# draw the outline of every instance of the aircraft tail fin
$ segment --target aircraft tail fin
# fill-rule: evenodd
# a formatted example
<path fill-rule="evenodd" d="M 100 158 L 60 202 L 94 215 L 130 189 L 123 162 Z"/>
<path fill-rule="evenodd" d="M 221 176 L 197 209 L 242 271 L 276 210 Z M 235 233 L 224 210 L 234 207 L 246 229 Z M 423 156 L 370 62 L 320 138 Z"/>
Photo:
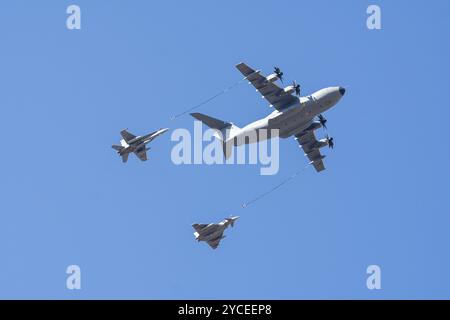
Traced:
<path fill-rule="evenodd" d="M 116 150 L 116 151 L 120 151 L 125 147 L 117 145 L 112 145 L 112 148 Z"/>
<path fill-rule="evenodd" d="M 233 144 L 233 139 L 236 135 L 236 131 L 241 129 L 232 123 L 220 120 L 200 113 L 191 113 L 191 116 L 198 120 L 202 122 L 209 127 L 221 133 L 215 136 L 220 140 L 222 144 L 222 148 L 225 158 L 228 159 L 231 155 L 231 147 Z"/>
<path fill-rule="evenodd" d="M 225 141 L 221 140 L 222 145 L 222 149 L 225 159 L 229 159 L 232 154 L 232 152 L 233 140 L 229 141 Z"/>
<path fill-rule="evenodd" d="M 122 155 L 122 162 L 125 163 L 126 163 L 128 159 L 129 153 L 126 153 Z"/>

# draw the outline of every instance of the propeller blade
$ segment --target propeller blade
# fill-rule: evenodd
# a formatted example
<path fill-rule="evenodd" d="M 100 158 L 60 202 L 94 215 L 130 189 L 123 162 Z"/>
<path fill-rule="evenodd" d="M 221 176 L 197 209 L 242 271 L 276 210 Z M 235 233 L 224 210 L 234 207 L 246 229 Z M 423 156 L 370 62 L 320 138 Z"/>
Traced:
<path fill-rule="evenodd" d="M 326 120 L 325 117 L 321 114 L 319 114 L 318 118 L 320 123 L 323 127 L 323 128 L 327 129 L 327 125 L 326 127 L 327 118 Z"/>
<path fill-rule="evenodd" d="M 334 138 L 330 137 L 327 135 L 326 138 L 328 145 L 332 150 L 334 147 Z"/>
<path fill-rule="evenodd" d="M 301 86 L 298 84 L 297 84 L 295 80 L 294 80 L 292 84 L 295 90 L 296 95 L 299 96 L 300 96 L 301 90 Z"/>
<path fill-rule="evenodd" d="M 283 74 L 284 74 L 279 67 L 274 67 L 274 71 L 275 73 L 282 83 L 283 83 Z"/>

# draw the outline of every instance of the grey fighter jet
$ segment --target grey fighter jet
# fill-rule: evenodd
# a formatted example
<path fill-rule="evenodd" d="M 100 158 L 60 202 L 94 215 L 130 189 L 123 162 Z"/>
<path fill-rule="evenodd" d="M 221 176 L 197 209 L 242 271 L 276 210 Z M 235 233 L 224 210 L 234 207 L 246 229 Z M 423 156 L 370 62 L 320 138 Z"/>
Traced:
<path fill-rule="evenodd" d="M 130 133 L 126 130 L 122 130 L 120 133 L 123 139 L 120 141 L 121 145 L 112 145 L 112 148 L 116 150 L 119 155 L 121 156 L 124 163 L 127 162 L 129 154 L 134 153 L 140 160 L 145 161 L 147 160 L 147 151 L 151 149 L 145 146 L 155 138 L 169 130 L 168 128 L 164 128 L 166 129 L 161 129 L 143 136 L 136 136 Z"/>
<path fill-rule="evenodd" d="M 325 156 L 321 154 L 320 149 L 326 146 L 333 148 L 334 144 L 333 139 L 327 135 L 325 139 L 317 140 L 314 131 L 321 127 L 326 128 L 326 120 L 321 114 L 337 104 L 347 91 L 342 87 L 331 87 L 325 88 L 304 97 L 300 96 L 300 86 L 294 81 L 291 85 L 281 88 L 274 82 L 281 79 L 283 74 L 279 68 L 275 68 L 274 73 L 266 77 L 259 70 L 255 70 L 242 62 L 235 66 L 256 89 L 270 104 L 275 110 L 271 114 L 244 127 L 240 128 L 230 122 L 223 121 L 200 113 L 191 113 L 193 117 L 216 130 L 216 137 L 221 141 L 225 158 L 231 157 L 231 146 L 237 146 L 262 141 L 271 138 L 271 129 L 278 129 L 278 136 L 282 138 L 295 137 L 310 162 L 318 172 L 325 169 L 323 162 Z"/>
<path fill-rule="evenodd" d="M 216 249 L 222 239 L 226 237 L 223 234 L 226 228 L 231 225 L 233 227 L 235 222 L 240 216 L 234 216 L 236 217 L 231 216 L 230 218 L 226 218 L 221 222 L 217 224 L 194 224 L 192 225 L 195 230 L 194 234 L 197 241 L 206 241 L 211 248 Z"/>

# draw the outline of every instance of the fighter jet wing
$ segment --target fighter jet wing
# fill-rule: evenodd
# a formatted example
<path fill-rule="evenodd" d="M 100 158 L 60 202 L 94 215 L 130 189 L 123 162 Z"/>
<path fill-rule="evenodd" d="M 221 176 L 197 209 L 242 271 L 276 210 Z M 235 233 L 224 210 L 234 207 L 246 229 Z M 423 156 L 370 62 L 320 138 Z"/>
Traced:
<path fill-rule="evenodd" d="M 193 224 L 192 227 L 198 232 L 199 232 L 208 226 L 208 224 Z"/>
<path fill-rule="evenodd" d="M 222 234 L 217 237 L 217 238 L 207 241 L 208 244 L 212 249 L 216 249 L 219 245 L 220 242 L 223 237 L 222 236 L 223 232 Z"/>
<path fill-rule="evenodd" d="M 135 138 L 136 138 L 136 136 L 130 133 L 126 130 L 122 130 L 120 133 L 124 140 L 127 142 Z"/>
<path fill-rule="evenodd" d="M 301 146 L 306 155 L 318 173 L 319 172 L 325 170 L 324 166 L 323 161 L 324 156 L 321 156 L 320 149 L 315 147 L 311 147 L 318 142 L 316 138 L 313 129 L 308 131 L 304 131 L 296 136 L 296 140 Z"/>
<path fill-rule="evenodd" d="M 147 153 L 145 149 L 144 150 L 139 152 L 135 152 L 136 156 L 142 161 L 146 161 L 147 159 Z"/>
<path fill-rule="evenodd" d="M 260 71 L 256 71 L 244 63 L 240 63 L 235 66 L 247 79 L 261 94 L 276 110 L 281 110 L 297 102 L 298 102 L 298 98 L 291 94 L 285 92 L 284 88 L 280 88 L 279 86 L 274 83 L 267 80 L 265 76 L 261 75 Z"/>

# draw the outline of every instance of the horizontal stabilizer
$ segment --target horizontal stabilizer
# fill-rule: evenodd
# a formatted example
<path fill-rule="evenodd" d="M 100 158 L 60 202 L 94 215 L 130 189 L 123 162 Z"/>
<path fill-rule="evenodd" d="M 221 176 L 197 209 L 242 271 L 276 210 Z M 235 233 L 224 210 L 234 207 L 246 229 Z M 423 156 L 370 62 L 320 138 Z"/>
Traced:
<path fill-rule="evenodd" d="M 200 113 L 190 113 L 194 118 L 202 122 L 209 127 L 216 130 L 220 131 L 221 135 L 216 137 L 221 141 L 223 153 L 227 160 L 232 154 L 233 139 L 237 133 L 240 129 L 232 123 L 223 121 Z"/>
<path fill-rule="evenodd" d="M 118 151 L 122 150 L 124 147 L 122 146 L 116 145 L 112 145 L 112 148 Z"/>
<path fill-rule="evenodd" d="M 232 124 L 203 114 L 199 113 L 191 113 L 191 116 L 198 120 L 202 122 L 209 127 L 213 129 L 222 130 L 231 126 L 232 126 Z"/>

